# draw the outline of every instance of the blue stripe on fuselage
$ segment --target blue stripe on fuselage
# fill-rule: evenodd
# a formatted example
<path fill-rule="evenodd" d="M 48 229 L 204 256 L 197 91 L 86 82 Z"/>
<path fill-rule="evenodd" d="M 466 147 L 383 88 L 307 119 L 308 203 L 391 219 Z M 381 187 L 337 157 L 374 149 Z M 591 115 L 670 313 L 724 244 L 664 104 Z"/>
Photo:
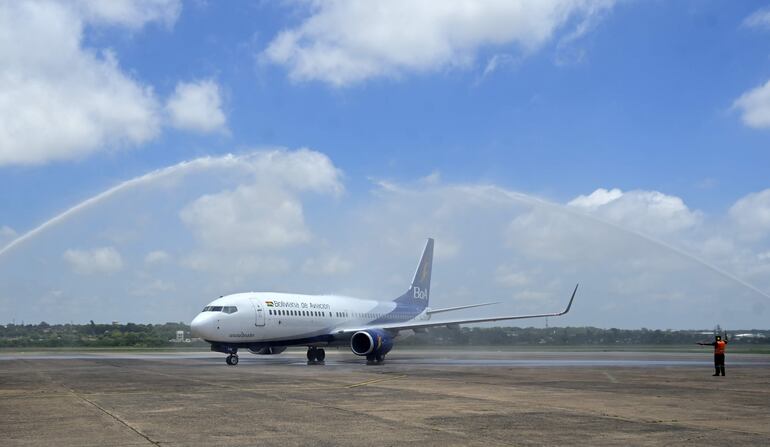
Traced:
<path fill-rule="evenodd" d="M 405 322 L 413 319 L 424 311 L 424 307 L 401 303 L 396 302 L 396 307 L 390 312 L 377 319 L 371 321 L 366 325 L 373 325 L 375 326 L 379 324 L 398 323 Z M 397 315 L 401 313 L 401 317 Z M 393 317 L 389 316 L 396 315 Z"/>

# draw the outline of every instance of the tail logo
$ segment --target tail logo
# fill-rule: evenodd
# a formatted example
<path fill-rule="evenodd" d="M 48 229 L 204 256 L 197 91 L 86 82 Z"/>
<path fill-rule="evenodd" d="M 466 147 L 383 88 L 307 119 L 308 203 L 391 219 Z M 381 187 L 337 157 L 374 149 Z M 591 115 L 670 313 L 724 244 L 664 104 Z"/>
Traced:
<path fill-rule="evenodd" d="M 413 293 L 414 299 L 421 300 L 427 300 L 428 298 L 428 291 L 415 286 L 414 288 L 414 292 Z"/>

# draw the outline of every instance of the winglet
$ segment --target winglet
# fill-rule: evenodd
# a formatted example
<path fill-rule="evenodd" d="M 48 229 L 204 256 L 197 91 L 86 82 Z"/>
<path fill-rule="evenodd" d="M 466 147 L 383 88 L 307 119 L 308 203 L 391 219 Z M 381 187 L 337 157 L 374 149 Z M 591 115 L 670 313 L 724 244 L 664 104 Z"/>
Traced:
<path fill-rule="evenodd" d="M 563 315 L 569 312 L 570 309 L 576 294 L 579 284 L 578 282 L 573 292 L 569 302 L 568 305 L 564 311 L 558 314 L 559 315 Z"/>

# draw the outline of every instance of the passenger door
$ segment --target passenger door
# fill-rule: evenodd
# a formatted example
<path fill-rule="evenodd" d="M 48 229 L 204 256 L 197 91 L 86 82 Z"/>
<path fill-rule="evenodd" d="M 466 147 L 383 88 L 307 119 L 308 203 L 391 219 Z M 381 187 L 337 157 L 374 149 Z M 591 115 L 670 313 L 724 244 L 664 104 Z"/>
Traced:
<path fill-rule="evenodd" d="M 252 299 L 251 302 L 254 308 L 255 316 L 255 326 L 265 326 L 265 317 L 263 308 L 261 304 L 256 300 Z"/>

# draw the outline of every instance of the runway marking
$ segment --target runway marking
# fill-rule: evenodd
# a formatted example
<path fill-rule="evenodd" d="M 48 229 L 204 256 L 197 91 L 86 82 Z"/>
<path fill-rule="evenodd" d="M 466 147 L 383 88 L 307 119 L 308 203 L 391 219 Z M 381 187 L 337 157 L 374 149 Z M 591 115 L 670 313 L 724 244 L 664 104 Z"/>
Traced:
<path fill-rule="evenodd" d="M 611 383 L 618 383 L 617 379 L 612 376 L 609 372 L 604 371 L 603 374 L 608 378 Z"/>
<path fill-rule="evenodd" d="M 353 388 L 357 387 L 370 385 L 376 383 L 398 379 L 403 378 L 408 376 L 405 375 L 402 375 L 398 376 L 393 376 L 376 379 L 371 380 L 358 383 L 346 386 L 344 387 L 347 388 Z"/>

